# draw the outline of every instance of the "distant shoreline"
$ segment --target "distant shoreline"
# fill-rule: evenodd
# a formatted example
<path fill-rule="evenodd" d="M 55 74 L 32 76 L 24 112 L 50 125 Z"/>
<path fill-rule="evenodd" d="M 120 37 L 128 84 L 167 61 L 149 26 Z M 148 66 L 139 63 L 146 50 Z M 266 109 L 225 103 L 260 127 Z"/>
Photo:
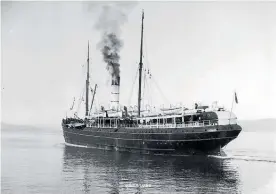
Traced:
<path fill-rule="evenodd" d="M 264 118 L 266 119 L 247 120 L 241 120 L 237 122 L 243 127 L 243 131 L 275 131 L 276 133 L 276 118 Z M 1 131 L 14 130 L 60 130 L 61 128 L 61 126 L 57 125 L 51 125 L 47 126 L 39 125 L 27 125 L 11 124 L 3 122 L 1 122 Z"/>

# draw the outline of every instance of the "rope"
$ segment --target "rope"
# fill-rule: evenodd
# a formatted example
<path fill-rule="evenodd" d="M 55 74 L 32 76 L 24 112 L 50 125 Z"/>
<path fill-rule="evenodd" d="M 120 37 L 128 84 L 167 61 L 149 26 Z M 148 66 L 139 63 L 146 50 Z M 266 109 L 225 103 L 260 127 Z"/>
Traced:
<path fill-rule="evenodd" d="M 152 72 L 151 74 L 151 78 L 149 79 L 152 79 L 155 84 L 157 87 L 157 88 L 165 100 L 166 102 L 170 104 L 169 101 L 163 93 L 159 86 L 157 82 L 153 77 Z M 146 56 L 146 60 L 148 67 L 149 71 L 150 69 L 150 64 L 148 58 L 149 58 L 147 52 L 148 54 L 147 49 L 147 45 L 146 36 L 144 37 L 145 41 L 145 45 L 144 43 L 145 47 L 145 51 L 147 58 Z M 153 90 L 148 90 L 151 91 Z"/>
<path fill-rule="evenodd" d="M 145 45 L 145 51 L 146 57 L 144 57 L 146 61 L 147 68 L 151 75 L 151 70 L 149 61 L 147 45 L 147 38 L 145 34 L 144 39 L 145 39 L 144 43 L 145 41 L 144 47 Z M 148 102 L 150 105 L 151 107 L 152 105 L 152 91 L 151 87 L 152 88 L 150 83 L 149 83 L 147 79 L 146 80 L 146 85 L 148 89 Z M 151 79 L 151 76 L 149 76 L 149 79 Z"/>
<path fill-rule="evenodd" d="M 145 83 L 143 84 L 145 84 L 144 91 L 146 95 L 144 96 L 147 96 L 143 98 L 148 101 L 148 105 L 151 98 L 151 90 L 149 86 L 149 80 L 147 79 L 145 79 Z M 148 75 L 145 76 L 148 78 Z"/>
<path fill-rule="evenodd" d="M 147 43 L 146 39 L 146 35 L 144 36 L 145 42 L 144 40 L 145 44 L 144 43 L 145 47 L 145 52 L 147 57 L 145 58 L 148 65 L 148 69 L 150 69 L 150 64 L 148 59 L 149 57 L 148 56 Z"/>
<path fill-rule="evenodd" d="M 138 73 L 139 68 L 138 66 L 136 73 L 136 75 L 133 81 L 132 87 L 130 88 L 132 88 L 131 91 L 128 102 L 128 105 L 130 105 L 130 103 L 133 91 L 136 80 Z"/>
<path fill-rule="evenodd" d="M 152 91 L 149 83 L 147 82 L 149 81 L 146 82 L 148 90 L 148 97 L 149 95 L 148 99 L 149 98 L 148 102 L 151 106 L 152 104 L 152 98 L 151 91 Z"/>
<path fill-rule="evenodd" d="M 143 107 L 144 105 L 144 100 L 145 92 L 146 78 L 146 71 L 143 72 L 145 72 L 144 75 L 144 86 L 143 91 L 142 102 Z M 146 70 L 146 69 L 145 68 L 145 70 Z"/>
<path fill-rule="evenodd" d="M 85 90 L 85 86 L 83 89 L 83 91 L 81 97 L 79 100 L 79 104 L 78 105 L 76 113 L 77 112 L 78 114 L 80 106 L 81 105 L 84 94 Z"/>
<path fill-rule="evenodd" d="M 153 81 L 157 87 L 157 89 L 158 89 L 160 93 L 168 104 L 170 104 L 170 102 L 169 101 L 163 93 L 158 84 L 152 75 L 152 79 Z"/>

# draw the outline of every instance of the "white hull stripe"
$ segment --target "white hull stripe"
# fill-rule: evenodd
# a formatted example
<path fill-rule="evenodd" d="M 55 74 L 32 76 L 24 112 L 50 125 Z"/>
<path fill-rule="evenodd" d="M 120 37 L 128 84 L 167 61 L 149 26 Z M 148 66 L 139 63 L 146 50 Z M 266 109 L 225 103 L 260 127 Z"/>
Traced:
<path fill-rule="evenodd" d="M 143 150 L 147 150 L 151 151 L 149 150 L 162 151 L 175 151 L 175 149 L 166 149 L 150 148 L 144 148 L 140 149 L 142 148 L 132 147 L 125 147 L 110 145 L 106 145 L 104 144 L 100 145 L 101 147 L 93 146 L 89 147 L 91 146 L 86 146 L 75 144 L 65 143 L 66 145 L 74 147 L 90 148 L 104 149 L 103 147 L 108 147 L 119 148 L 128 149 Z"/>
<path fill-rule="evenodd" d="M 65 143 L 67 146 L 78 147 L 87 148 L 88 146 L 81 145 L 75 144 L 73 144 L 65 142 Z"/>

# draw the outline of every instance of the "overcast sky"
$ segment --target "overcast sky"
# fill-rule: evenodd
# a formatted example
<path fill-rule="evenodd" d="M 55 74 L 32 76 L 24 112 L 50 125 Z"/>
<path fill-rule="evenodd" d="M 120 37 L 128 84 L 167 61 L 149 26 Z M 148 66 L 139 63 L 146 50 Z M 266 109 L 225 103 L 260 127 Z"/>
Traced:
<path fill-rule="evenodd" d="M 121 88 L 120 100 L 122 104 L 128 104 L 129 100 L 133 105 L 137 100 L 137 81 L 132 93 L 132 99 L 130 96 L 139 61 L 141 10 L 145 9 L 144 34 L 145 38 L 144 53 L 144 63 L 146 68 L 150 70 L 161 91 L 157 90 L 153 80 L 147 82 L 146 91 L 151 91 L 151 95 L 155 104 L 172 104 L 181 102 L 185 105 L 189 106 L 198 101 L 209 104 L 215 101 L 231 110 L 233 91 L 237 91 L 239 103 L 232 108 L 239 119 L 255 119 L 276 117 L 275 111 L 276 105 L 276 21 L 276 2 L 153 2 L 127 3 L 117 5 L 127 16 L 127 20 L 122 26 L 120 35 L 123 41 L 123 47 L 121 51 Z M 71 105 L 74 97 L 78 99 L 84 87 L 85 82 L 85 67 L 87 52 L 87 42 L 90 41 L 91 70 L 92 88 L 96 82 L 99 86 L 96 96 L 96 105 L 110 101 L 108 86 L 109 76 L 97 45 L 101 38 L 100 33 L 93 26 L 98 20 L 103 3 L 63 2 L 1 2 L 2 20 L 1 32 L 2 68 L 1 84 L 2 100 L 2 121 L 15 124 L 60 125 L 62 118 Z M 149 98 L 150 94 L 146 92 L 145 98 Z"/>

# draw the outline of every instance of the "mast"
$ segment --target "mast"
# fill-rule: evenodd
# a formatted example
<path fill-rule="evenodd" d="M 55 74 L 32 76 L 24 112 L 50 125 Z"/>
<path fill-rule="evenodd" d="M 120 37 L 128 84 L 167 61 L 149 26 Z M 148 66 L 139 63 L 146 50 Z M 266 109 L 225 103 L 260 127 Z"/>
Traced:
<path fill-rule="evenodd" d="M 85 106 L 86 104 L 85 116 L 88 116 L 89 114 L 89 107 L 88 109 L 89 104 L 88 99 L 89 101 L 89 40 L 88 43 L 88 50 L 87 65 L 87 72 L 86 87 L 86 99 Z"/>
<path fill-rule="evenodd" d="M 144 11 L 142 11 L 142 19 L 141 34 L 141 38 L 140 53 L 139 71 L 139 84 L 138 99 L 138 117 L 140 117 L 141 101 L 141 89 L 142 73 L 143 63 L 142 59 L 143 53 L 143 25 L 144 15 Z"/>
<path fill-rule="evenodd" d="M 97 85 L 96 83 L 94 90 L 91 104 L 89 114 L 90 115 L 93 105 L 94 101 L 95 94 L 96 94 Z"/>

